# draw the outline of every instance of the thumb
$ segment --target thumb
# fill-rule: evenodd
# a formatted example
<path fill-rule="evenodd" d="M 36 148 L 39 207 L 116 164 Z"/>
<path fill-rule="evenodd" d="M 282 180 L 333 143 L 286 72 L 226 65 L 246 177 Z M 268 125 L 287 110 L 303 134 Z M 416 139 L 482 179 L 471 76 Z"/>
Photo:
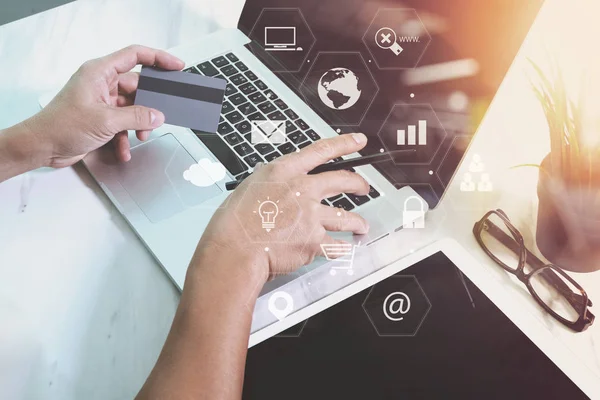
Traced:
<path fill-rule="evenodd" d="M 134 105 L 135 106 L 121 107 L 114 108 L 114 112 L 112 113 L 113 125 L 116 129 L 116 131 L 137 130 L 151 130 L 160 127 L 165 121 L 165 117 L 163 113 L 155 109 Z"/>

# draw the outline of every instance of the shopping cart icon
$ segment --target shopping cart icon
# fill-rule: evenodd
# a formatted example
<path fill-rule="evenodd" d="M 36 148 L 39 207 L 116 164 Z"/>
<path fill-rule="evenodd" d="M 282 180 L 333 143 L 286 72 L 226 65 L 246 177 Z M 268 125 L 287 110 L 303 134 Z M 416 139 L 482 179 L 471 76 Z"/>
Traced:
<path fill-rule="evenodd" d="M 348 243 L 320 244 L 327 260 L 334 263 L 330 270 L 332 276 L 336 275 L 338 270 L 345 270 L 348 275 L 354 275 L 353 266 L 354 258 L 357 246 L 360 246 L 360 242 L 356 245 Z"/>

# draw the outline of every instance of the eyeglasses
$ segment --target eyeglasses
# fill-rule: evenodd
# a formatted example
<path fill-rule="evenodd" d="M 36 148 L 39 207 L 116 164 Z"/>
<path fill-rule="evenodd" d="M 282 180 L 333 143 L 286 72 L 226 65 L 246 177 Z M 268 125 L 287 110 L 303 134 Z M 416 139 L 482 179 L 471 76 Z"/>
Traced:
<path fill-rule="evenodd" d="M 561 269 L 553 264 L 546 264 L 528 250 L 525 246 L 523 237 L 504 212 L 500 209 L 486 213 L 481 220 L 474 225 L 473 232 L 477 241 L 484 251 L 499 265 L 507 271 L 517 276 L 520 281 L 524 283 L 535 300 L 554 318 L 569 328 L 577 332 L 585 331 L 594 321 L 595 317 L 588 308 L 593 306 L 584 289 Z"/>

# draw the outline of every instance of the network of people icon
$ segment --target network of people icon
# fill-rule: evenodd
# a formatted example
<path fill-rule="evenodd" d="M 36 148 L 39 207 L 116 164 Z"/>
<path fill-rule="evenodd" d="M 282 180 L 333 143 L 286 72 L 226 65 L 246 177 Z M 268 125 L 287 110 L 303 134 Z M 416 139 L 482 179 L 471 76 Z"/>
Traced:
<path fill-rule="evenodd" d="M 470 162 L 468 172 L 464 172 L 460 186 L 460 190 L 463 192 L 472 192 L 476 191 L 481 192 L 489 192 L 493 191 L 493 185 L 489 173 L 485 172 L 485 166 L 479 154 L 475 154 Z M 480 178 L 477 182 L 473 179 L 478 176 Z"/>

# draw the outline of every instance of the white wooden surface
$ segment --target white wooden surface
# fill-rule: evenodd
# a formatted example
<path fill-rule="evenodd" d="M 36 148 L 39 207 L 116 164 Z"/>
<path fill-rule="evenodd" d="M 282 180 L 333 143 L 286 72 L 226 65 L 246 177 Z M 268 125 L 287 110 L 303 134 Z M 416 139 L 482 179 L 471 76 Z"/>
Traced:
<path fill-rule="evenodd" d="M 61 170 L 41 170 L 0 183 L 0 398 L 63 399 L 132 399 L 151 369 L 169 328 L 180 295 L 87 173 L 80 167 Z M 579 75 L 595 50 L 595 40 L 600 32 L 595 16 L 600 9 L 594 0 L 548 0 L 492 105 L 469 152 L 483 157 L 496 189 L 489 198 L 462 195 L 454 183 L 440 207 L 429 217 L 427 234 L 410 240 L 401 232 L 375 247 L 371 256 L 381 265 L 398 258 L 408 249 L 447 235 L 456 239 L 481 260 L 481 266 L 531 309 L 532 318 L 540 318 L 573 352 L 573 362 L 583 363 L 600 377 L 599 323 L 583 334 L 574 334 L 559 326 L 536 308 L 526 291 L 487 259 L 472 238 L 471 226 L 488 208 L 503 207 L 522 230 L 531 246 L 535 228 L 537 172 L 533 169 L 511 169 L 515 164 L 539 162 L 549 150 L 547 130 L 541 110 L 530 90 L 527 77 L 532 75 L 524 58 L 528 55 L 544 64 L 546 47 L 558 56 L 572 87 L 576 87 Z M 0 129 L 36 113 L 38 95 L 63 83 L 82 62 L 135 42 L 165 49 L 223 27 L 235 27 L 244 1 L 200 0 L 82 0 L 0 28 Z M 600 301 L 600 272 L 575 276 L 596 302 Z M 24 192 L 29 192 L 26 212 L 19 212 Z"/>

